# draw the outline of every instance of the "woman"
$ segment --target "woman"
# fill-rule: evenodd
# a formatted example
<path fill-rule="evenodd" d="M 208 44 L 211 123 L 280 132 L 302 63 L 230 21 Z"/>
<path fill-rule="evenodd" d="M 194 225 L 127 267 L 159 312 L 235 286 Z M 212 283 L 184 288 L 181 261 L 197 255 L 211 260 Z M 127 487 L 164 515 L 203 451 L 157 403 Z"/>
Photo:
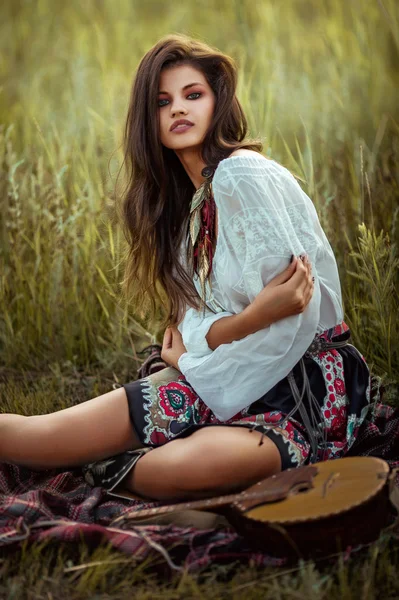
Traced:
<path fill-rule="evenodd" d="M 247 122 L 236 96 L 236 68 L 231 58 L 201 42 L 177 34 L 161 39 L 142 59 L 135 78 L 125 129 L 125 155 L 132 173 L 123 203 L 123 219 L 130 246 L 125 282 L 139 307 L 147 297 L 155 311 L 155 299 L 169 304 L 161 356 L 170 367 L 74 407 L 46 415 L 28 417 L 6 414 L 0 416 L 0 459 L 37 469 L 82 466 L 88 483 L 105 487 L 110 494 L 129 497 L 129 492 L 153 499 L 195 498 L 244 488 L 285 468 L 344 455 L 351 446 L 370 405 L 370 374 L 362 355 L 348 343 L 349 331 L 344 322 L 339 278 L 335 259 L 312 203 L 288 170 L 261 154 L 261 143 L 246 139 Z"/>

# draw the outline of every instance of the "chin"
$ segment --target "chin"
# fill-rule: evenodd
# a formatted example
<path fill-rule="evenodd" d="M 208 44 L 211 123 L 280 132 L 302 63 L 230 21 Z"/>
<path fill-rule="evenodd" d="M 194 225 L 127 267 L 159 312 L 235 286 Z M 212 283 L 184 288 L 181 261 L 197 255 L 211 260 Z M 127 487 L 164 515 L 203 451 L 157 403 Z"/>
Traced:
<path fill-rule="evenodd" d="M 203 142 L 204 136 L 197 136 L 199 135 L 191 136 L 189 134 L 191 132 L 187 132 L 188 134 L 181 134 L 180 137 L 182 139 L 174 139 L 172 142 L 169 138 L 165 144 L 163 145 L 172 150 L 182 150 L 186 148 L 194 147 L 199 145 Z"/>

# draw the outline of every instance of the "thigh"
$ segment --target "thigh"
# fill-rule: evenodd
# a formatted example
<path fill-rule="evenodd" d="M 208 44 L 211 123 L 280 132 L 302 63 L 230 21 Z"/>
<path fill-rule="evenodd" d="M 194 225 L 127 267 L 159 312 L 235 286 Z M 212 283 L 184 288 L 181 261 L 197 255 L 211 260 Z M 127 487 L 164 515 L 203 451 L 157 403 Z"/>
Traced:
<path fill-rule="evenodd" d="M 191 494 L 205 495 L 210 492 L 220 493 L 244 489 L 260 480 L 281 471 L 281 455 L 276 445 L 270 438 L 264 437 L 261 444 L 261 433 L 242 427 L 213 426 L 202 428 L 186 438 L 173 440 L 153 450 L 141 458 L 126 483 L 130 490 L 144 496 L 156 498 L 179 497 L 186 497 Z"/>
<path fill-rule="evenodd" d="M 251 485 L 252 483 L 281 471 L 281 456 L 277 445 L 268 437 L 262 436 L 261 432 L 240 426 L 213 426 L 202 428 L 186 439 L 186 452 L 184 460 L 184 467 L 188 471 L 196 457 L 200 459 L 199 469 L 201 476 L 214 484 L 222 480 L 229 485 L 239 481 L 241 486 L 245 484 Z"/>
<path fill-rule="evenodd" d="M 18 442 L 14 449 L 14 461 L 35 468 L 45 468 L 69 466 L 79 466 L 92 461 L 103 459 L 130 449 L 142 447 L 141 443 L 134 432 L 130 418 L 126 394 L 123 388 L 119 388 L 74 406 L 49 414 L 26 417 L 17 426 Z"/>

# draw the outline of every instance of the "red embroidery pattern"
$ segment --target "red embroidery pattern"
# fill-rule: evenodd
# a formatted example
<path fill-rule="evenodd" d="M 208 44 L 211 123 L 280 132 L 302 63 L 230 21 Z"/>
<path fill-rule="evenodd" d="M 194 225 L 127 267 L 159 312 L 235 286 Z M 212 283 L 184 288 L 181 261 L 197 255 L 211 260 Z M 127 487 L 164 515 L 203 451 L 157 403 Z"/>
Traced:
<path fill-rule="evenodd" d="M 281 449 L 285 452 L 287 461 L 293 466 L 297 466 L 309 459 L 310 447 L 304 426 L 293 417 L 284 422 L 285 414 L 277 410 L 256 414 L 249 414 L 249 406 L 226 422 L 219 421 L 198 395 L 180 372 L 170 367 L 141 380 L 145 423 L 143 427 L 144 443 L 148 445 L 161 445 L 175 438 L 187 428 L 199 425 L 232 425 L 256 428 L 268 435 L 279 436 Z M 363 368 L 368 375 L 368 381 L 364 394 L 360 397 L 348 397 L 345 381 L 351 374 L 345 374 L 343 357 L 337 349 L 331 349 L 311 357 L 319 367 L 323 376 L 326 393 L 321 406 L 324 423 L 327 433 L 327 446 L 323 456 L 323 448 L 319 447 L 318 456 L 311 461 L 340 457 L 346 453 L 355 440 L 360 426 L 368 413 L 370 398 L 370 378 L 365 360 L 356 349 L 352 346 L 356 359 L 361 357 Z M 350 331 L 348 327 L 344 322 L 324 332 L 319 336 L 329 340 Z"/>

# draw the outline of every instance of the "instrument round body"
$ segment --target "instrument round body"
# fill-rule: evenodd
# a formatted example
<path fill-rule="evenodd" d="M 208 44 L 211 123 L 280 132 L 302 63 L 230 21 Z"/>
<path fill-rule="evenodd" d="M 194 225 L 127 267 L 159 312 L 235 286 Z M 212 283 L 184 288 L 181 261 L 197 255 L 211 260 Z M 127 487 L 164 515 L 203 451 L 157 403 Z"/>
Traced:
<path fill-rule="evenodd" d="M 228 507 L 226 516 L 235 528 L 254 545 L 276 556 L 307 557 L 322 556 L 374 541 L 389 521 L 393 511 L 389 498 L 389 465 L 382 459 L 370 457 L 347 457 L 287 470 L 260 482 L 246 490 L 246 495 Z M 274 500 L 265 502 L 262 498 L 262 485 L 267 496 L 274 490 Z M 280 495 L 281 500 L 275 500 Z"/>

